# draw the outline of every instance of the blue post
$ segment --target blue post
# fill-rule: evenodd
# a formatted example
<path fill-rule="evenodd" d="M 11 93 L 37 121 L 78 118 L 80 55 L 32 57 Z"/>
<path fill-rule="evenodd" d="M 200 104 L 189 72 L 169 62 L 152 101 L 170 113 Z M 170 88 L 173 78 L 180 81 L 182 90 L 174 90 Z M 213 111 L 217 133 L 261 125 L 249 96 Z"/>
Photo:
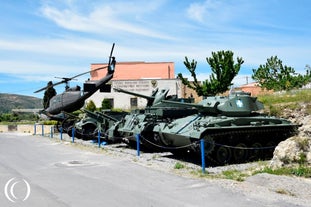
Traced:
<path fill-rule="evenodd" d="M 75 128 L 73 126 L 72 131 L 72 143 L 74 143 L 75 132 Z"/>
<path fill-rule="evenodd" d="M 53 138 L 53 126 L 51 126 L 50 129 L 50 138 Z"/>
<path fill-rule="evenodd" d="M 98 146 L 100 149 L 101 141 L 100 143 L 101 134 L 99 129 L 98 132 Z"/>
<path fill-rule="evenodd" d="M 204 175 L 205 171 L 205 150 L 204 143 L 204 139 L 201 139 L 200 143 L 201 149 L 201 156 L 202 168 L 202 172 Z"/>
<path fill-rule="evenodd" d="M 36 135 L 36 124 L 34 124 L 34 135 Z"/>
<path fill-rule="evenodd" d="M 64 128 L 60 127 L 60 139 L 62 140 L 63 129 Z"/>
<path fill-rule="evenodd" d="M 137 155 L 139 158 L 140 154 L 140 134 L 136 134 L 137 150 Z"/>
<path fill-rule="evenodd" d="M 42 126 L 42 136 L 44 136 L 44 124 L 40 125 Z"/>

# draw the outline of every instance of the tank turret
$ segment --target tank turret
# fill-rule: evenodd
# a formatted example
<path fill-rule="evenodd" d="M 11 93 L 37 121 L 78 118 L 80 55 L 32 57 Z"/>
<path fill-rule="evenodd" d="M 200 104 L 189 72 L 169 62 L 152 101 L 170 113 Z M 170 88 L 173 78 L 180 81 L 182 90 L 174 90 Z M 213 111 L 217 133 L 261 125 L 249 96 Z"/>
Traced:
<path fill-rule="evenodd" d="M 208 97 L 197 104 L 181 103 L 172 102 L 167 100 L 163 100 L 162 102 L 172 105 L 181 105 L 189 107 L 197 108 L 200 113 L 207 114 L 217 114 L 227 116 L 248 116 L 257 111 L 264 109 L 263 104 L 257 100 L 257 97 L 253 97 L 248 93 L 241 91 L 231 93 L 227 96 L 220 96 Z"/>

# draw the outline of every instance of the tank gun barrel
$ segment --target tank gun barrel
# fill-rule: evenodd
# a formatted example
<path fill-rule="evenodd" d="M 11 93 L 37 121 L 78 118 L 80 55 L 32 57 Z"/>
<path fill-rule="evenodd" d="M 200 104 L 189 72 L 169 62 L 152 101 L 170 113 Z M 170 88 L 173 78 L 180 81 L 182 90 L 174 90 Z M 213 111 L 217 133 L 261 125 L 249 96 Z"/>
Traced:
<path fill-rule="evenodd" d="M 101 122 L 102 122 L 106 119 L 116 122 L 119 120 L 115 118 L 110 116 L 103 113 L 97 112 L 95 113 L 91 111 L 84 109 L 83 111 L 90 117 L 91 117 Z"/>

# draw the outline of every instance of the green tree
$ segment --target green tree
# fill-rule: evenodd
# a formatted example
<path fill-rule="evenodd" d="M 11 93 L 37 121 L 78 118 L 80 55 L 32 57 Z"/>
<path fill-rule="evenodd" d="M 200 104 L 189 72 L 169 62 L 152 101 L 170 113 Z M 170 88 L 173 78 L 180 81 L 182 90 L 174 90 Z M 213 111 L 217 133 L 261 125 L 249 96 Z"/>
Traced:
<path fill-rule="evenodd" d="M 201 84 L 197 79 L 195 70 L 196 70 L 197 61 L 193 60 L 192 59 L 191 64 L 186 56 L 185 59 L 184 64 L 189 71 L 191 75 L 194 79 L 194 81 L 192 82 L 188 81 L 188 79 L 183 77 L 184 76 L 180 73 L 177 74 L 178 78 L 180 78 L 183 84 L 192 89 L 195 90 L 198 95 L 201 96 L 203 95 L 203 88 Z"/>
<path fill-rule="evenodd" d="M 182 81 L 183 84 L 196 91 L 199 96 L 204 96 L 215 95 L 227 91 L 232 84 L 233 79 L 238 73 L 242 64 L 244 63 L 244 59 L 237 57 L 237 63 L 235 63 L 233 57 L 234 53 L 231 51 L 220 51 L 216 52 L 212 52 L 212 57 L 206 58 L 207 61 L 211 68 L 212 72 L 208 80 L 203 81 L 202 84 L 198 81 L 196 75 L 195 71 L 197 63 L 196 61 L 189 62 L 187 57 L 185 57 L 184 64 L 191 74 L 195 81 L 191 82 L 190 83 L 187 79 L 186 80 L 180 72 L 178 76 Z"/>
<path fill-rule="evenodd" d="M 96 105 L 95 104 L 91 99 L 88 103 L 87 101 L 86 108 L 86 109 L 93 112 L 96 111 Z"/>
<path fill-rule="evenodd" d="M 0 119 L 0 121 L 11 122 L 17 121 L 19 120 L 19 116 L 18 118 L 17 114 L 7 113 L 3 113 L 5 114 L 1 114 Z"/>
<path fill-rule="evenodd" d="M 101 109 L 111 109 L 112 107 L 111 103 L 110 103 L 109 99 L 103 99 L 102 102 Z"/>
<path fill-rule="evenodd" d="M 282 90 L 289 90 L 297 88 L 301 88 L 304 85 L 311 81 L 310 67 L 306 65 L 306 75 L 297 74 L 294 68 L 284 65 L 280 59 L 276 56 L 271 56 L 264 65 L 260 65 L 258 69 L 253 69 L 252 79 L 259 83 L 260 86 L 269 90 L 281 91 Z"/>

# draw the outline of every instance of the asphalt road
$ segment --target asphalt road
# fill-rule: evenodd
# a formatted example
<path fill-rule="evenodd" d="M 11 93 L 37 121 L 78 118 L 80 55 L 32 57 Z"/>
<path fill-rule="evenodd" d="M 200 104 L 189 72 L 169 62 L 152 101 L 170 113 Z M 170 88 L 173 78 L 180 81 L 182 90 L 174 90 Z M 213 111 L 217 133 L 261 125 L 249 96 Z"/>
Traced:
<path fill-rule="evenodd" d="M 82 206 L 96 207 L 101 206 L 118 206 L 122 207 L 135 206 L 168 206 L 172 207 L 179 206 L 240 206 L 250 206 L 254 207 L 271 206 L 271 203 L 250 198 L 243 194 L 225 189 L 213 182 L 197 179 L 186 178 L 148 168 L 124 158 L 95 153 L 80 149 L 69 144 L 52 141 L 47 138 L 26 135 L 0 133 L 0 206 L 23 206 L 42 207 L 49 206 L 56 207 L 71 206 L 75 207 Z"/>

